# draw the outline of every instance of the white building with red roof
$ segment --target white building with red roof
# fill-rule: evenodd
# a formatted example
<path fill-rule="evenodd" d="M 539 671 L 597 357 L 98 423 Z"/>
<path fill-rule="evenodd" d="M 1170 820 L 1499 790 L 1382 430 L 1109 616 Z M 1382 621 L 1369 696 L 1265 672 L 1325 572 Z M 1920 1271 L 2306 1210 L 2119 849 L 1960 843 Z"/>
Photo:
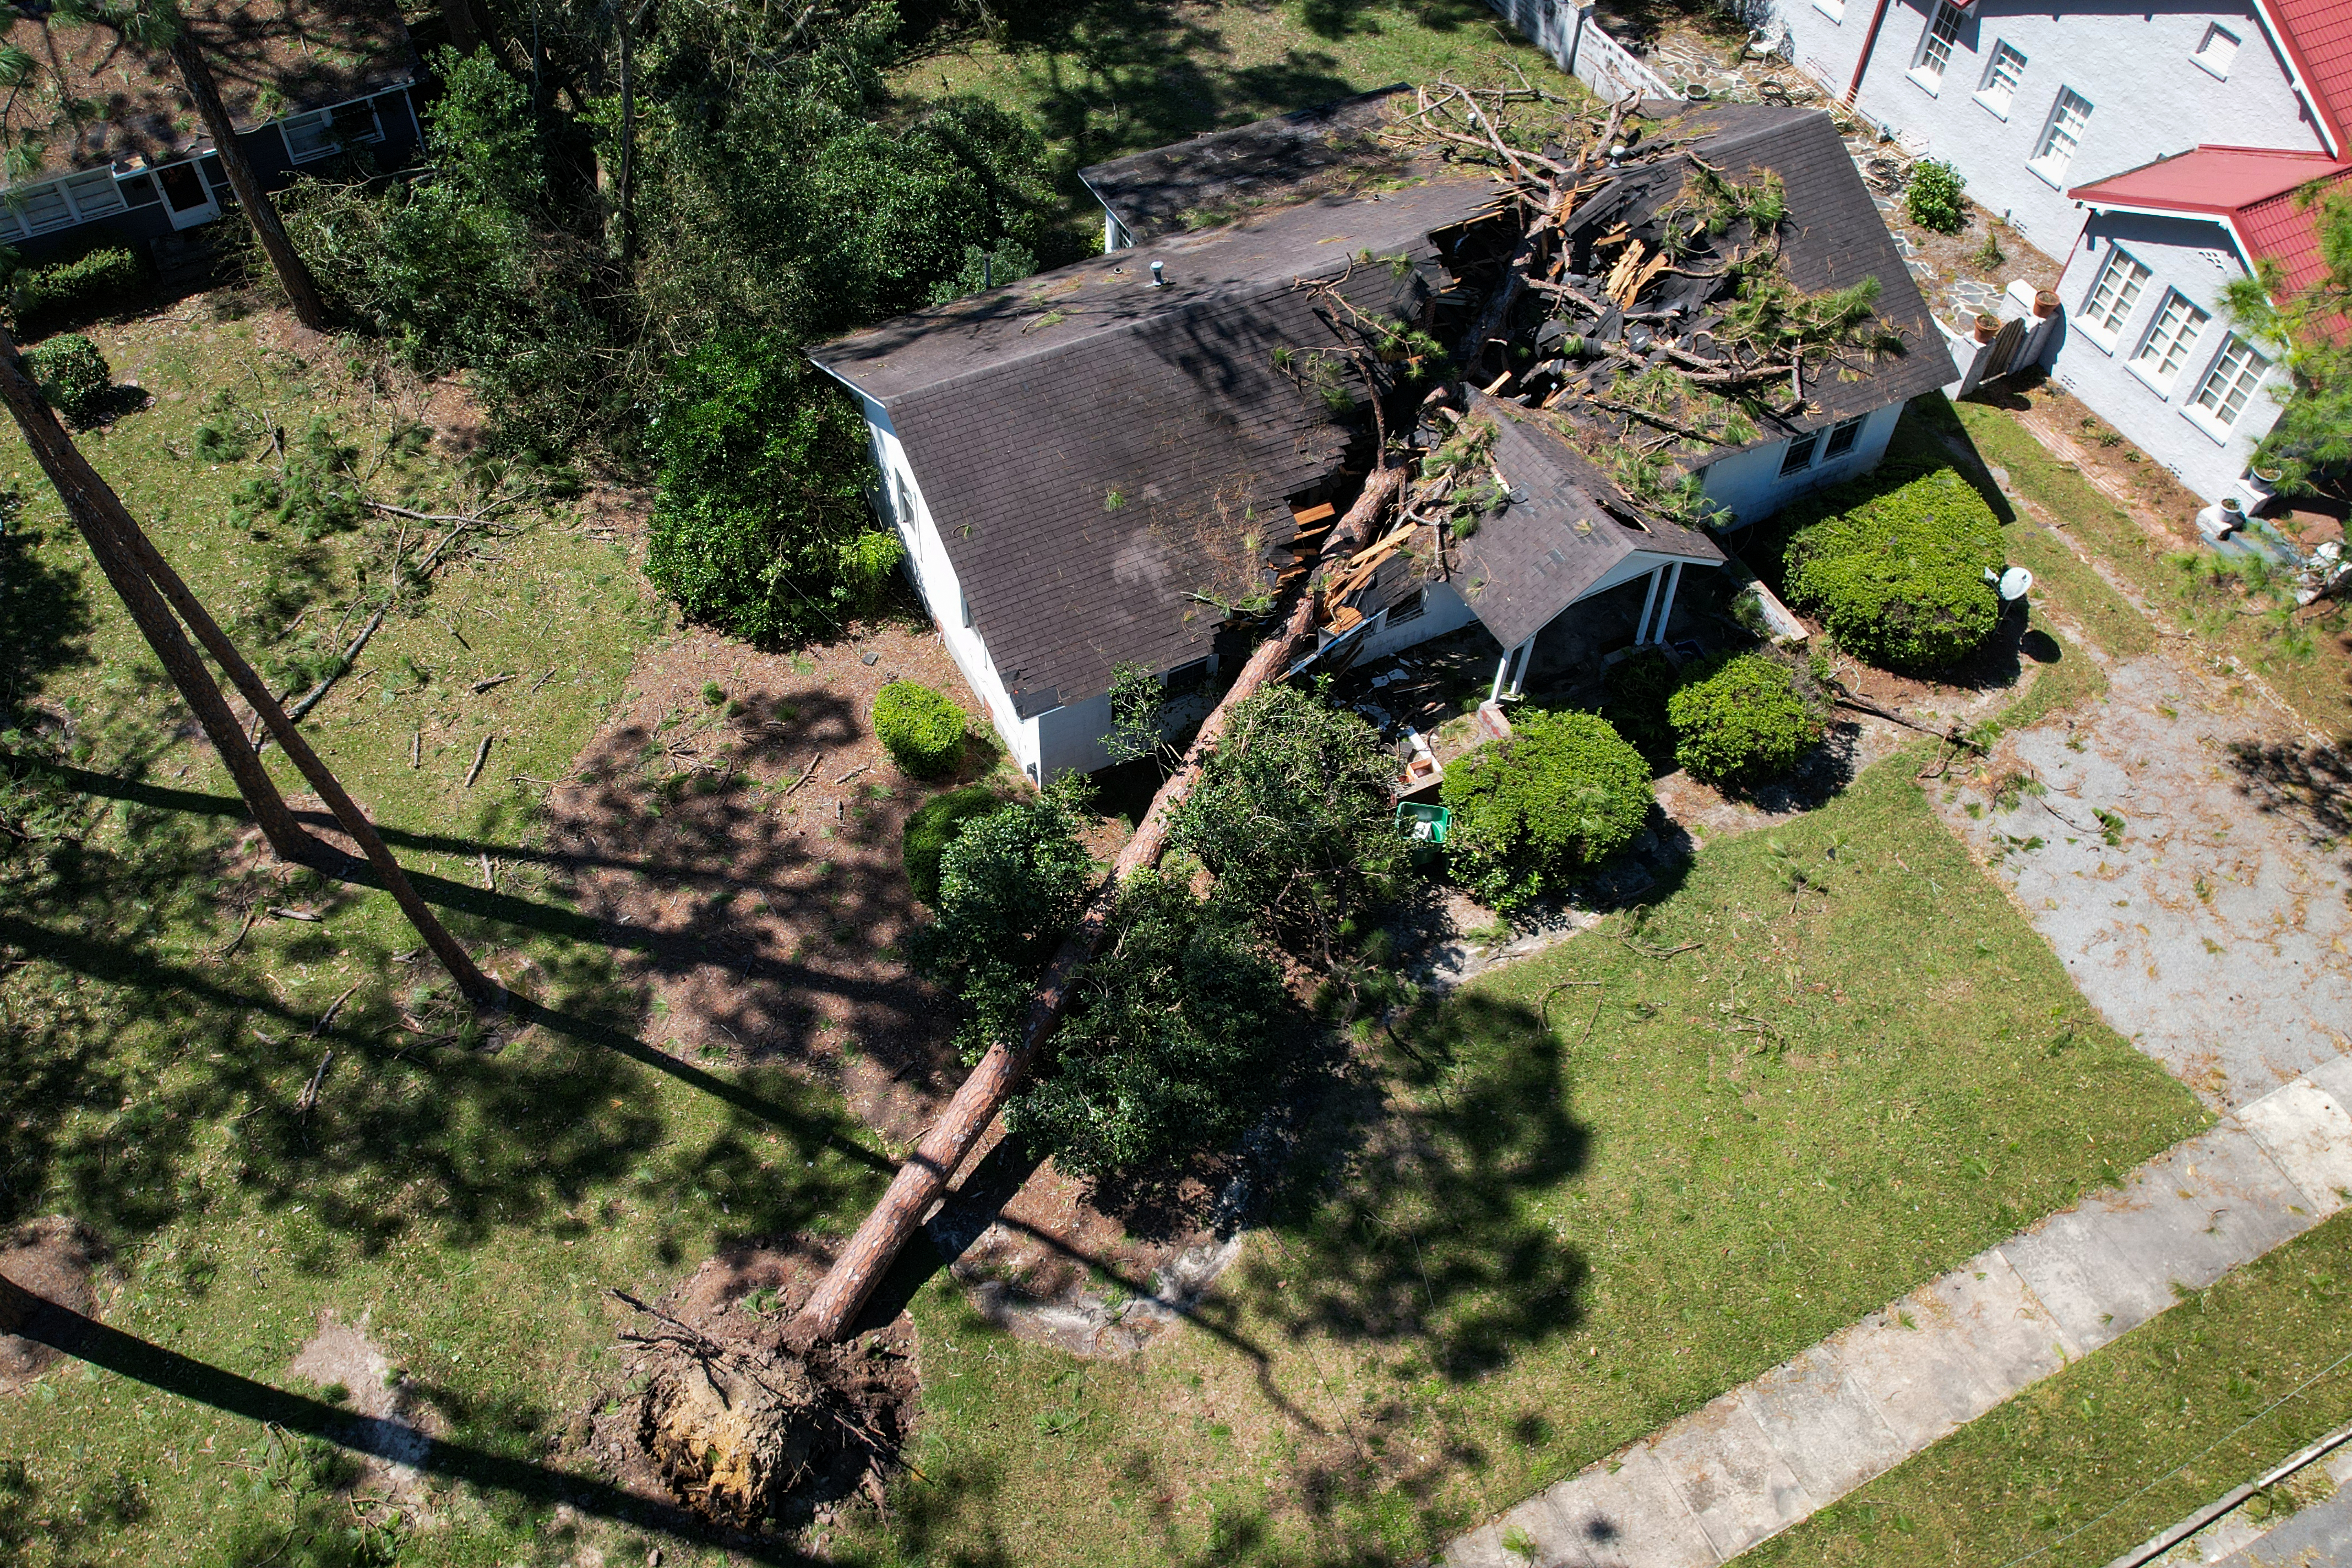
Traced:
<path fill-rule="evenodd" d="M 1915 152 L 1952 163 L 1977 205 L 2001 215 L 2063 267 L 2057 289 L 2066 319 L 2045 352 L 2053 375 L 2209 500 L 2245 486 L 2246 459 L 2277 417 L 2284 371 L 2231 324 L 2221 296 L 2227 284 L 2273 259 L 2290 289 L 2318 272 L 2314 223 L 2295 195 L 2313 182 L 2341 182 L 2352 169 L 2352 0 L 1776 0 L 1784 45 L 1801 68 Z"/>

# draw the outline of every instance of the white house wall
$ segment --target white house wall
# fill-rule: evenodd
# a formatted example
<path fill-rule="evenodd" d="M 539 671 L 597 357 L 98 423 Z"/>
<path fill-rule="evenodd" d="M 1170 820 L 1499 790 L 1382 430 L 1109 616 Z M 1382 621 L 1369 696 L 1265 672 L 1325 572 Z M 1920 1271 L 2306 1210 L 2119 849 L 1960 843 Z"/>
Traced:
<path fill-rule="evenodd" d="M 2063 195 L 2065 186 L 2083 184 L 2205 142 L 2325 152 L 2325 138 L 2292 87 L 2286 65 L 2250 5 L 2214 0 L 2057 5 L 2049 0 L 1982 0 L 1961 19 L 1948 66 L 1932 91 L 1913 71 L 1935 6 L 1932 0 L 1890 0 L 1854 108 L 1864 117 L 1895 132 L 1908 148 L 1954 163 L 1977 204 L 2000 214 L 2038 247 L 2054 257 L 2072 242 L 2084 215 Z M 1851 81 L 1874 0 L 1774 0 L 1801 68 L 1838 97 Z M 2063 172 L 2050 176 L 2029 166 L 2063 87 L 2093 106 L 2081 144 Z M 2013 96 L 2003 111 L 1979 97 L 1999 41 L 2026 57 Z M 2222 79 L 2193 58 L 2214 24 L 2237 36 L 2240 45 Z"/>
<path fill-rule="evenodd" d="M 2052 376 L 2208 502 L 2217 500 L 2241 477 L 2255 447 L 2282 412 L 2272 391 L 2284 384 L 2284 372 L 2274 364 L 2231 426 L 2223 427 L 2194 407 L 2193 397 L 2233 331 L 2219 298 L 2227 282 L 2246 273 L 2226 230 L 2218 222 L 2187 217 L 2096 213 L 2068 256 L 2058 290 L 2066 313 L 2063 341 L 2053 360 Z M 2192 343 L 2174 380 L 2159 388 L 2134 361 L 2168 289 L 2177 289 L 2210 316 Z M 2131 313 L 2112 335 L 2087 322 L 2081 314 L 2086 299 L 2117 244 L 2151 273 Z"/>
<path fill-rule="evenodd" d="M 1740 524 L 1753 523 L 1771 514 L 1798 496 L 1822 485 L 1854 479 L 1880 461 L 1902 414 L 1901 403 L 1886 405 L 1867 416 L 1853 448 L 1834 459 L 1815 462 L 1811 468 L 1783 478 L 1779 471 L 1789 444 L 1784 441 L 1750 448 L 1717 460 L 1704 471 L 1703 494 L 1729 510 Z M 1923 353 L 1945 353 L 1940 342 L 1922 348 Z"/>
<path fill-rule="evenodd" d="M 992 721 L 1018 765 L 1034 779 L 1040 775 L 1040 720 L 1020 719 L 977 631 L 964 624 L 962 594 L 954 568 L 887 412 L 875 401 L 858 395 L 866 420 L 878 477 L 877 510 L 895 525 L 908 551 L 908 569 L 950 652 L 971 687 L 987 703 Z"/>

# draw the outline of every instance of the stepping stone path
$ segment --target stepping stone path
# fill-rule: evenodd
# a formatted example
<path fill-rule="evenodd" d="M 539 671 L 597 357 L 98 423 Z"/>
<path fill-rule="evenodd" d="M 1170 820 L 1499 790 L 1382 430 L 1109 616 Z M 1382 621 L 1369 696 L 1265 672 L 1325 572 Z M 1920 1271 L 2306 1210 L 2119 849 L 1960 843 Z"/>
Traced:
<path fill-rule="evenodd" d="M 1707 1568 L 1729 1560 L 2176 1303 L 2176 1289 L 2200 1289 L 2352 1204 L 2352 1057 L 2343 1057 L 2238 1109 L 2211 1130 L 2145 1164 L 2120 1188 L 2102 1192 L 1978 1257 L 1801 1354 L 1512 1510 L 1444 1551 L 1445 1568 Z"/>

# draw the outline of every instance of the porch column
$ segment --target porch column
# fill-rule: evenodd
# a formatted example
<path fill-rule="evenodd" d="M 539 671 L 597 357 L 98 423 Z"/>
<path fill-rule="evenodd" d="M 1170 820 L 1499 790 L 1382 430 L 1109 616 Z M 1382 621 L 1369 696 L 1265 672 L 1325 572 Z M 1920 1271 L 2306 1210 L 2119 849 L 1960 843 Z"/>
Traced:
<path fill-rule="evenodd" d="M 1489 701 L 1498 701 L 1504 692 L 1516 650 L 1507 648 L 1498 663 L 1496 673 L 1490 691 Z"/>
<path fill-rule="evenodd" d="M 1666 569 L 1662 564 L 1649 574 L 1648 588 L 1641 613 L 1637 622 L 1634 646 L 1638 647 L 1649 641 L 1648 629 L 1653 610 L 1656 602 L 1661 583 Z"/>
<path fill-rule="evenodd" d="M 1662 603 L 1659 607 L 1655 623 L 1652 629 L 1652 642 L 1662 644 L 1666 642 L 1671 616 L 1684 563 L 1678 561 L 1674 563 L 1667 576 Z"/>
<path fill-rule="evenodd" d="M 1509 694 L 1515 697 L 1520 695 L 1525 677 L 1531 662 L 1536 636 L 1532 635 L 1513 652 L 1514 670 L 1509 685 Z"/>

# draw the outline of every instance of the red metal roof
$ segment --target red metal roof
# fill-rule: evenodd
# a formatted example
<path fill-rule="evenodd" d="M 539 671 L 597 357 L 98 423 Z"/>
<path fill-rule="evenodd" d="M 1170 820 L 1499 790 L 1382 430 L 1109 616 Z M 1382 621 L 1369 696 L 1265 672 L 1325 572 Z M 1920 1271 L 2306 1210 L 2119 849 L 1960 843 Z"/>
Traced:
<path fill-rule="evenodd" d="M 2344 0 L 2257 0 L 2305 84 L 2326 128 L 2330 144 L 2338 154 L 2352 153 L 2352 6 Z"/>

